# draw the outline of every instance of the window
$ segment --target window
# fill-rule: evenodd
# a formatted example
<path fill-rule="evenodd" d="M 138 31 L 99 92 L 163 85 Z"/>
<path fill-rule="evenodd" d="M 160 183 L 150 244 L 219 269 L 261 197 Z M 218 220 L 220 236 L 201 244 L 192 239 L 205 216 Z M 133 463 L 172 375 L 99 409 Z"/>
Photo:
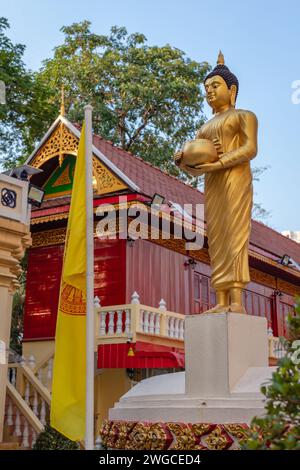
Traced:
<path fill-rule="evenodd" d="M 202 313 L 206 311 L 215 305 L 216 301 L 215 291 L 211 288 L 210 281 L 209 277 L 206 276 L 199 273 L 194 273 L 194 313 Z"/>

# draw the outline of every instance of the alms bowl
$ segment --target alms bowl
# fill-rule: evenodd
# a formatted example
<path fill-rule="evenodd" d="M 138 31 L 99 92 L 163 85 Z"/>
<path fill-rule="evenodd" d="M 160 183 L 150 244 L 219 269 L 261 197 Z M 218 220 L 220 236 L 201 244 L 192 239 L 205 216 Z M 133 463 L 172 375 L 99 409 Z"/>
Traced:
<path fill-rule="evenodd" d="M 211 140 L 205 139 L 194 139 L 196 140 L 189 141 L 184 144 L 183 151 L 183 156 L 181 162 L 184 165 L 194 167 L 195 165 L 199 165 L 203 164 L 216 162 L 218 160 L 218 156 L 217 151 Z"/>

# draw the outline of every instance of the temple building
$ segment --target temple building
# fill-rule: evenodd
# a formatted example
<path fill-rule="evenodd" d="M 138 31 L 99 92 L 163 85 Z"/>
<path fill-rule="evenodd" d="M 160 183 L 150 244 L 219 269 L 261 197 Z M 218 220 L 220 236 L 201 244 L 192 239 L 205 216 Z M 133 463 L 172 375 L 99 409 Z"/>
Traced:
<path fill-rule="evenodd" d="M 204 248 L 197 250 L 188 250 L 184 239 L 175 236 L 176 228 L 182 218 L 184 204 L 203 204 L 204 194 L 99 136 L 93 135 L 93 178 L 95 221 L 95 291 L 96 341 L 95 352 L 97 361 L 96 382 L 96 423 L 107 417 L 107 411 L 130 386 L 130 379 L 138 380 L 146 374 L 145 369 L 150 369 L 153 374 L 160 370 L 178 370 L 184 368 L 183 327 L 183 315 L 200 314 L 215 305 L 215 294 L 210 285 L 210 263 L 203 223 Z M 31 183 L 43 188 L 46 194 L 41 208 L 33 208 L 31 218 L 32 246 L 28 251 L 28 261 L 24 324 L 23 353 L 25 357 L 35 356 L 37 373 L 53 357 L 55 330 L 65 237 L 75 164 L 81 129 L 61 114 L 49 129 L 26 163 L 44 171 L 31 177 Z M 251 281 L 244 292 L 244 304 L 248 314 L 267 317 L 270 333 L 275 337 L 287 335 L 286 318 L 289 312 L 293 312 L 295 295 L 300 294 L 300 272 L 295 266 L 281 264 L 285 254 L 300 264 L 300 248 L 299 244 L 253 219 L 249 256 Z M 120 229 L 116 228 L 116 237 L 109 239 L 98 238 L 96 232 L 100 207 L 108 204 L 116 210 L 116 219 L 121 220 L 121 210 L 129 222 L 135 219 L 126 211 L 136 203 L 143 204 L 146 214 L 155 193 L 165 198 L 160 214 L 156 237 L 147 238 L 149 227 L 146 222 L 141 228 L 141 238 L 119 236 Z M 171 238 L 163 237 L 163 220 L 171 226 Z"/>

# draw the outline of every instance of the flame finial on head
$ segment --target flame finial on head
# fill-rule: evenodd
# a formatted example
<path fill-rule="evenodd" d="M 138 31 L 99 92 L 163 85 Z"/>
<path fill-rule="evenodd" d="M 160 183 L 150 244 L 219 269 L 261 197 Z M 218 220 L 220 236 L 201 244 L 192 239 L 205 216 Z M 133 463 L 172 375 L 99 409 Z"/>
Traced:
<path fill-rule="evenodd" d="M 217 64 L 220 65 L 224 65 L 225 63 L 224 56 L 221 50 L 220 50 L 218 55 Z"/>

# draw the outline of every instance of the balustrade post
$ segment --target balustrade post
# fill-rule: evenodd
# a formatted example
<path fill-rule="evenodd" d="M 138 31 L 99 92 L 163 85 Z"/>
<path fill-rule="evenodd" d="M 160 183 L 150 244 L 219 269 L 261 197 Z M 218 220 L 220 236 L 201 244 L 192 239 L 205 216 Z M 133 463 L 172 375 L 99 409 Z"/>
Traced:
<path fill-rule="evenodd" d="M 143 331 L 144 333 L 148 333 L 149 331 L 149 322 L 150 312 L 146 310 L 144 312 L 144 326 Z"/>
<path fill-rule="evenodd" d="M 174 321 L 175 321 L 174 317 L 169 317 L 169 336 L 170 338 L 174 338 L 175 329 L 174 326 Z"/>
<path fill-rule="evenodd" d="M 27 379 L 26 378 L 25 385 L 25 393 L 24 397 L 25 401 L 28 405 L 29 407 L 30 405 L 30 385 Z"/>
<path fill-rule="evenodd" d="M 179 320 L 180 319 L 176 318 L 174 320 L 174 338 L 179 339 Z"/>
<path fill-rule="evenodd" d="M 130 333 L 131 329 L 131 311 L 128 309 L 126 309 L 125 312 L 125 333 L 128 334 Z"/>
<path fill-rule="evenodd" d="M 9 397 L 7 413 L 7 424 L 8 426 L 12 426 L 14 424 L 13 421 L 13 406 L 12 401 Z"/>
<path fill-rule="evenodd" d="M 132 294 L 131 299 L 131 304 L 140 304 L 140 299 L 139 295 L 136 291 Z"/>
<path fill-rule="evenodd" d="M 154 313 L 154 331 L 156 335 L 160 335 L 161 333 L 161 320 L 160 320 L 162 315 L 160 313 L 156 313 L 155 315 Z"/>
<path fill-rule="evenodd" d="M 108 334 L 113 335 L 114 333 L 114 318 L 115 312 L 113 311 L 109 311 L 109 319 L 108 330 Z"/>
<path fill-rule="evenodd" d="M 179 337 L 180 339 L 184 340 L 184 328 L 185 324 L 184 319 L 180 319 Z"/>
<path fill-rule="evenodd" d="M 32 354 L 29 358 L 28 363 L 29 368 L 31 368 L 31 370 L 34 370 L 36 364 L 36 360 L 34 356 Z"/>
<path fill-rule="evenodd" d="M 136 342 L 136 335 L 138 324 L 140 313 L 141 312 L 140 305 L 137 303 L 131 305 L 131 330 L 130 332 L 132 336 L 131 342 Z"/>
<path fill-rule="evenodd" d="M 121 310 L 117 310 L 117 320 L 116 333 L 118 334 L 122 334 L 122 329 L 123 325 L 122 320 L 122 315 L 123 311 Z"/>
<path fill-rule="evenodd" d="M 149 312 L 149 332 L 150 334 L 154 334 L 154 317 L 155 319 L 154 315 L 156 315 L 152 312 Z"/>
<path fill-rule="evenodd" d="M 33 448 L 34 445 L 36 441 L 37 437 L 37 435 L 34 429 L 32 431 L 32 436 L 31 447 Z"/>
<path fill-rule="evenodd" d="M 98 334 L 98 330 L 100 333 L 100 317 L 98 313 L 101 306 L 100 302 L 100 298 L 97 296 L 95 296 L 94 299 L 94 326 L 95 338 Z M 96 342 L 95 343 L 96 345 Z"/>
<path fill-rule="evenodd" d="M 100 336 L 104 336 L 106 333 L 106 316 L 107 312 L 103 311 L 101 311 L 100 314 L 100 332 L 99 330 Z"/>
<path fill-rule="evenodd" d="M 32 408 L 35 415 L 38 417 L 38 395 L 36 390 L 35 389 L 34 393 L 33 408 Z"/>
<path fill-rule="evenodd" d="M 51 388 L 53 372 L 53 360 L 51 357 L 48 362 L 47 369 L 47 382 L 48 388 Z"/>
<path fill-rule="evenodd" d="M 22 444 L 21 444 L 23 448 L 29 448 L 29 435 L 28 422 L 25 420 L 23 431 L 23 437 Z"/>
<path fill-rule="evenodd" d="M 168 316 L 164 313 L 163 312 L 160 316 L 160 334 L 165 337 L 168 336 Z"/>
<path fill-rule="evenodd" d="M 21 435 L 21 426 L 20 413 L 17 407 L 16 409 L 15 422 L 14 431 L 14 435 L 18 437 Z"/>
<path fill-rule="evenodd" d="M 42 402 L 41 405 L 40 416 L 40 420 L 43 425 L 47 424 L 46 423 L 46 407 L 45 402 L 43 398 L 41 398 Z"/>

